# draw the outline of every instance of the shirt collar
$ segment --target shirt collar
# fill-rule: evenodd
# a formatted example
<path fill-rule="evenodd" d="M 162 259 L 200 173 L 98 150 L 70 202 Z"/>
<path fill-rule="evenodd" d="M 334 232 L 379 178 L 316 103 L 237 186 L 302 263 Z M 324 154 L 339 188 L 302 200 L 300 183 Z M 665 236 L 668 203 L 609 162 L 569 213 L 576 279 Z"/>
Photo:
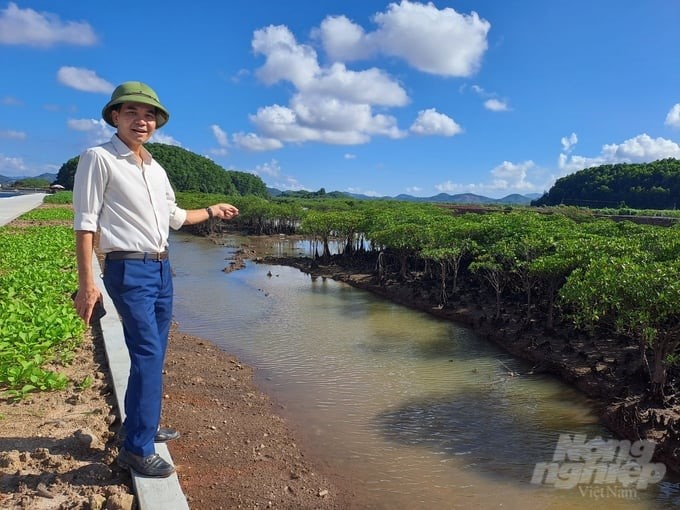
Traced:
<path fill-rule="evenodd" d="M 111 143 L 112 143 L 116 151 L 119 155 L 127 158 L 133 155 L 132 151 L 115 133 L 111 139 Z M 141 149 L 142 160 L 144 164 L 150 164 L 152 160 L 152 156 L 143 145 Z"/>

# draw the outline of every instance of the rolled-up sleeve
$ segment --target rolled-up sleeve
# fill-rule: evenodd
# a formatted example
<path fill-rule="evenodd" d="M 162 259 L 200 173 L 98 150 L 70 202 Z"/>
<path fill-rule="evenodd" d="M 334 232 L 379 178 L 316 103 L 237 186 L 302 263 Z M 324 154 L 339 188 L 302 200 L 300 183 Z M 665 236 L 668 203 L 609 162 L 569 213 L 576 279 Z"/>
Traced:
<path fill-rule="evenodd" d="M 98 218 L 103 202 L 103 198 L 106 181 L 106 167 L 95 151 L 90 149 L 81 154 L 75 174 L 73 192 L 74 224 L 74 230 L 79 230 L 96 232 L 98 227 Z"/>
<path fill-rule="evenodd" d="M 187 211 L 179 207 L 176 202 L 176 197 L 168 179 L 166 177 L 166 196 L 168 204 L 169 216 L 169 226 L 175 230 L 180 229 L 186 221 L 187 215 Z"/>

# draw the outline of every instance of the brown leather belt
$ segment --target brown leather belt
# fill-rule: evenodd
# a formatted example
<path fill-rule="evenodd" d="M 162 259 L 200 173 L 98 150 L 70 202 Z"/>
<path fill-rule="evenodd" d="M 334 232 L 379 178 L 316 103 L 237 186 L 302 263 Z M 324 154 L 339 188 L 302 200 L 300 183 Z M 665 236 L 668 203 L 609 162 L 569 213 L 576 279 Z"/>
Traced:
<path fill-rule="evenodd" d="M 162 252 L 145 252 L 123 251 L 114 251 L 106 254 L 106 260 L 142 260 L 159 261 L 167 259 L 169 255 L 168 249 Z"/>

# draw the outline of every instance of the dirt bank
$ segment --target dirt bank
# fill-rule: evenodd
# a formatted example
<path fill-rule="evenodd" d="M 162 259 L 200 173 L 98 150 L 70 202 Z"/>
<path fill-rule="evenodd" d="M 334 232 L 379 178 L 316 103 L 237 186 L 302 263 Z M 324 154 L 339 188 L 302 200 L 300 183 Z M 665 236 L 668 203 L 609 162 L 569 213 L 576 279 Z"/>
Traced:
<path fill-rule="evenodd" d="M 180 483 L 193 509 L 271 508 L 284 509 L 343 509 L 354 508 L 348 499 L 348 492 L 342 491 L 327 473 L 323 473 L 307 458 L 296 443 L 295 436 L 275 410 L 270 399 L 253 385 L 253 370 L 208 341 L 173 331 L 166 363 L 166 398 L 164 404 L 164 423 L 181 429 L 183 436 L 177 441 L 169 443 L 170 452 L 178 468 Z"/>
<path fill-rule="evenodd" d="M 115 402 L 111 390 L 100 333 L 87 335 L 73 362 L 68 367 L 59 367 L 59 371 L 74 381 L 81 381 L 86 373 L 94 380 L 89 387 L 81 388 L 71 384 L 65 391 L 37 393 L 20 402 L 0 401 L 0 509 L 88 509 L 98 501 L 120 502 L 120 509 L 131 499 L 129 476 L 117 469 L 113 463 L 117 452 L 113 443 L 115 432 Z"/>
<path fill-rule="evenodd" d="M 207 341 L 172 330 L 167 358 L 163 423 L 180 429 L 182 437 L 169 445 L 182 487 L 192 509 L 274 508 L 279 509 L 345 509 L 353 507 L 344 492 L 306 457 L 296 443 L 294 434 L 276 413 L 270 400 L 254 385 L 252 370 Z M 90 509 L 99 502 L 110 508 L 130 508 L 133 498 L 129 474 L 119 469 L 114 462 L 119 446 L 116 434 L 119 427 L 100 331 L 95 328 L 80 349 L 74 362 L 64 370 L 78 381 L 82 374 L 92 374 L 95 382 L 87 388 L 70 387 L 67 391 L 35 394 L 21 402 L 0 401 L 0 509 Z"/>

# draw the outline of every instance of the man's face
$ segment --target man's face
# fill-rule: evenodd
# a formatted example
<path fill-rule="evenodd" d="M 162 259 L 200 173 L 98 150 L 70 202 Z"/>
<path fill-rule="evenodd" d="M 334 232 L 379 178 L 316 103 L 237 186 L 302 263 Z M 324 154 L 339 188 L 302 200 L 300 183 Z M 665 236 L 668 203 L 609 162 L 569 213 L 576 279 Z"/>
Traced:
<path fill-rule="evenodd" d="M 130 102 L 126 102 L 121 105 L 120 110 L 113 110 L 111 114 L 113 122 L 117 127 L 117 132 L 122 141 L 134 150 L 149 140 L 156 129 L 156 108 L 142 103 Z"/>

